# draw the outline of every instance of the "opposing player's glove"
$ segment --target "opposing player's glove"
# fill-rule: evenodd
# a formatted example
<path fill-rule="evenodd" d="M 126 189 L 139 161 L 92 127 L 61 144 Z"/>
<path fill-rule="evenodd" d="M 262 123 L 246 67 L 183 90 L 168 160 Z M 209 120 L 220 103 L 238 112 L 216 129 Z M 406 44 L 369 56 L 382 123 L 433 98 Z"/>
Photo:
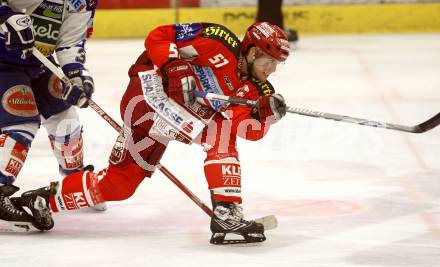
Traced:
<path fill-rule="evenodd" d="M 91 97 L 94 91 L 94 83 L 93 79 L 90 74 L 86 69 L 76 69 L 67 72 L 66 75 L 70 80 L 70 84 L 65 85 L 63 93 L 63 99 L 69 103 L 77 106 L 81 108 L 84 108 L 88 106 L 88 101 Z"/>
<path fill-rule="evenodd" d="M 264 123 L 270 123 L 272 124 L 277 122 L 286 115 L 287 107 L 284 98 L 279 94 L 274 94 L 269 96 L 265 96 L 259 99 L 258 104 L 258 113 L 260 121 Z"/>
<path fill-rule="evenodd" d="M 34 38 L 34 33 L 30 16 L 22 13 L 9 13 L 11 14 L 6 14 L 0 17 L 0 25 L 5 35 L 5 46 L 7 50 L 13 53 L 21 53 L 21 58 L 26 59 L 31 56 L 35 41 Z"/>
<path fill-rule="evenodd" d="M 191 65 L 187 62 L 183 60 L 177 59 L 171 59 L 161 67 L 161 72 L 164 83 L 165 90 L 168 96 L 174 100 L 184 105 L 189 105 L 193 104 L 195 100 L 194 91 L 196 87 L 195 74 L 193 70 Z"/>

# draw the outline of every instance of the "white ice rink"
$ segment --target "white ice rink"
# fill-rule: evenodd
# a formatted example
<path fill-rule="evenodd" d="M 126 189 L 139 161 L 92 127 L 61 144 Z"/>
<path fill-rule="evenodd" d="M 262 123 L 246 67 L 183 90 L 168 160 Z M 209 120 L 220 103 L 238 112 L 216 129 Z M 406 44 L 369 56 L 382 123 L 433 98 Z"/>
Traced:
<path fill-rule="evenodd" d="M 109 209 L 103 213 L 88 211 L 54 214 L 56 225 L 51 232 L 27 234 L 0 233 L 0 266 L 207 266 L 211 267 L 240 266 L 276 266 L 315 267 L 372 266 L 425 267 L 440 266 L 440 127 L 423 134 L 410 134 L 288 114 L 280 123 L 274 126 L 261 142 L 239 141 L 239 148 L 242 167 L 242 181 L 245 217 L 253 218 L 275 213 L 279 220 L 279 228 L 267 232 L 267 241 L 259 245 L 210 246 L 209 217 L 161 173 L 157 171 L 152 179 L 145 180 L 132 198 L 126 201 L 109 203 Z M 322 111 L 408 125 L 417 124 L 440 112 L 440 34 L 425 34 L 322 36 L 301 36 L 299 47 L 271 79 L 277 91 L 285 96 L 289 105 Z M 119 100 L 127 84 L 127 70 L 143 48 L 143 40 L 102 41 L 94 39 L 88 43 L 88 65 L 95 78 L 96 86 L 95 101 L 119 121 Z M 210 204 L 203 168 L 204 153 L 200 147 L 171 143 L 161 162 L 206 203 Z M 37 188 L 59 179 L 57 164 L 50 149 L 45 130 L 41 129 L 16 184 L 24 190 Z M 86 163 L 94 163 L 97 169 L 106 167 L 108 157 L 117 133 L 91 109 L 81 111 L 84 126 Z"/>

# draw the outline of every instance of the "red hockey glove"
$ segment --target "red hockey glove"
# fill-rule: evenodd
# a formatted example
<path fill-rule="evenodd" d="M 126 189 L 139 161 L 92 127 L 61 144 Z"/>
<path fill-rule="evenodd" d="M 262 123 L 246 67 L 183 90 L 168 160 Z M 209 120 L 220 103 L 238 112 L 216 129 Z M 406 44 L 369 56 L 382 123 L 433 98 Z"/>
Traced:
<path fill-rule="evenodd" d="M 171 59 L 161 67 L 161 72 L 164 83 L 165 91 L 169 97 L 178 102 L 184 105 L 189 105 L 193 104 L 195 100 L 194 91 L 196 87 L 195 74 L 193 70 L 191 65 L 187 62 L 183 60 L 179 59 Z"/>
<path fill-rule="evenodd" d="M 286 115 L 287 107 L 284 98 L 279 94 L 276 94 L 268 96 L 261 97 L 258 103 L 258 113 L 260 122 L 264 123 L 267 122 L 271 124 L 278 122 L 280 119 Z"/>

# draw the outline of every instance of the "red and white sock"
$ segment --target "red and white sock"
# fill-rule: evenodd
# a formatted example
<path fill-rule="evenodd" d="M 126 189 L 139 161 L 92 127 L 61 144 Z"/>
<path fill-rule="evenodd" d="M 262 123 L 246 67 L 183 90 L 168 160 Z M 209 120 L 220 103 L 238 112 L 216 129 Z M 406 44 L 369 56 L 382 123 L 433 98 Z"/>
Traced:
<path fill-rule="evenodd" d="M 0 184 L 11 184 L 14 182 L 23 166 L 26 159 L 29 148 L 40 126 L 36 123 L 25 123 L 27 124 L 15 125 L 2 128 L 0 134 Z"/>
<path fill-rule="evenodd" d="M 63 180 L 59 182 L 56 195 L 49 198 L 51 208 L 53 212 L 74 210 L 91 207 L 103 202 L 112 201 L 119 201 L 127 199 L 133 195 L 140 184 L 146 176 L 150 177 L 151 173 L 147 172 L 141 168 L 135 163 L 131 163 L 125 166 L 116 166 L 110 163 L 109 167 L 102 170 L 96 174 L 92 172 L 78 172 L 65 176 Z"/>
<path fill-rule="evenodd" d="M 241 174 L 240 163 L 237 157 L 227 156 L 229 157 L 217 158 L 207 158 L 205 161 L 204 169 L 209 188 L 213 193 L 213 198 L 219 201 L 242 203 L 241 192 Z"/>
<path fill-rule="evenodd" d="M 86 171 L 84 172 L 78 172 L 67 176 L 58 184 L 57 193 L 49 198 L 51 210 L 55 212 L 75 210 L 83 208 L 88 208 L 104 201 L 100 192 L 98 184 L 98 175 L 102 175 L 103 170 L 97 174 Z"/>

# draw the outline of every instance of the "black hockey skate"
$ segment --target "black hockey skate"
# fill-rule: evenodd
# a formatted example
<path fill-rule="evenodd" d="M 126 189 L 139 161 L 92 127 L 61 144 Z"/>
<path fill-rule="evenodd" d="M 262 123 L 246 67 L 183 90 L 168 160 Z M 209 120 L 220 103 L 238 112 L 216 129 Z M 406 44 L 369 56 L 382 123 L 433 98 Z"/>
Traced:
<path fill-rule="evenodd" d="M 217 202 L 213 200 L 214 208 L 210 226 L 212 234 L 210 241 L 211 244 L 227 244 L 250 243 L 255 243 L 262 242 L 266 240 L 264 233 L 264 227 L 262 224 L 252 221 L 247 221 L 243 219 L 242 208 L 239 204 L 224 202 Z M 242 237 L 242 239 L 225 239 L 227 234 L 234 234 Z"/>
<path fill-rule="evenodd" d="M 58 183 L 53 183 L 49 186 L 25 192 L 19 197 L 11 198 L 12 203 L 17 207 L 28 208 L 32 214 L 33 218 L 33 224 L 38 230 L 45 231 L 52 229 L 54 225 L 54 222 L 51 215 L 51 211 L 49 205 L 49 196 L 52 196 L 56 194 L 57 187 Z"/>
<path fill-rule="evenodd" d="M 34 222 L 32 217 L 25 211 L 20 208 L 14 206 L 9 198 L 13 194 L 20 189 L 13 185 L 4 185 L 0 187 L 0 219 L 9 222 L 14 228 L 23 230 L 24 231 L 29 231 L 31 226 Z"/>

